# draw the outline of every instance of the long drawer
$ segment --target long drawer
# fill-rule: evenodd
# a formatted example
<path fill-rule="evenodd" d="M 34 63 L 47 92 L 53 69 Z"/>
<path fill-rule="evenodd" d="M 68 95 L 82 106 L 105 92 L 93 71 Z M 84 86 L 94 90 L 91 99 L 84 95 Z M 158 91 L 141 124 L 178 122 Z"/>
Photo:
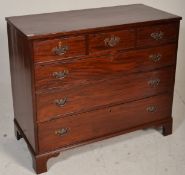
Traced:
<path fill-rule="evenodd" d="M 176 54 L 176 44 L 171 44 L 165 46 L 152 48 L 148 49 L 143 49 L 134 51 L 124 52 L 118 54 L 112 55 L 108 55 L 97 57 L 86 58 L 81 60 L 76 60 L 69 62 L 57 62 L 50 64 L 39 64 L 35 66 L 35 81 L 36 79 L 35 85 L 38 92 L 49 89 L 56 88 L 64 88 L 62 89 L 78 86 L 84 84 L 92 83 L 92 82 L 119 74 L 127 74 L 133 72 L 137 72 L 146 71 L 171 65 L 175 64 Z"/>
<path fill-rule="evenodd" d="M 151 96 L 160 93 L 171 90 L 173 86 L 173 75 L 174 71 L 173 67 L 163 69 L 145 73 L 133 74 L 126 76 L 122 76 L 88 85 L 72 89 L 59 91 L 51 91 L 48 93 L 37 94 L 37 121 L 44 121 L 63 116 L 80 112 L 84 112 L 108 105 L 116 104 L 135 100 Z"/>
<path fill-rule="evenodd" d="M 151 122 L 163 119 L 170 117 L 171 113 L 171 95 L 166 94 L 132 102 L 121 105 L 119 105 L 81 114 L 63 118 L 43 123 L 39 123 L 38 126 L 39 149 L 41 153 L 45 152 L 70 145 L 77 144 L 77 143 L 100 137 L 124 130 Z"/>

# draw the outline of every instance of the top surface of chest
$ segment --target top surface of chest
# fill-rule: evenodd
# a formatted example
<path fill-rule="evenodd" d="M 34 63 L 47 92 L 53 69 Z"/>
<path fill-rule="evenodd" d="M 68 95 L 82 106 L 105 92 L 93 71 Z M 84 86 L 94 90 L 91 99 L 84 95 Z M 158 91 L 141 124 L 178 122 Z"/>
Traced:
<path fill-rule="evenodd" d="M 49 35 L 61 35 L 70 34 L 76 31 L 81 32 L 87 31 L 91 31 L 94 29 L 115 26 L 119 26 L 126 25 L 143 23 L 164 21 L 169 19 L 174 20 L 181 19 L 181 17 L 167 13 L 157 9 L 140 4 L 136 4 L 134 5 L 120 6 L 100 8 L 81 10 L 77 10 L 65 12 L 59 12 L 43 14 L 34 15 L 30 15 L 6 18 L 8 22 L 15 26 L 16 28 L 28 37 L 33 39 L 38 38 L 46 37 Z"/>

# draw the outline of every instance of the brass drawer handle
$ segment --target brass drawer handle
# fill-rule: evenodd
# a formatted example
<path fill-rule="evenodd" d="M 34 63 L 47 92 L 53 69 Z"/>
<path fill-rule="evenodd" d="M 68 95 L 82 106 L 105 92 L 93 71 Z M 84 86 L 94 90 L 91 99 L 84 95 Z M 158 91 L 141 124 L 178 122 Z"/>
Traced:
<path fill-rule="evenodd" d="M 62 99 L 57 99 L 54 101 L 55 105 L 57 105 L 59 107 L 63 107 L 65 105 L 67 101 L 67 97 L 66 97 Z"/>
<path fill-rule="evenodd" d="M 157 62 L 161 60 L 162 56 L 162 55 L 158 53 L 156 54 L 152 54 L 149 56 L 150 60 L 154 61 L 152 62 Z"/>
<path fill-rule="evenodd" d="M 55 131 L 55 135 L 62 136 L 66 135 L 68 133 L 69 129 L 67 128 L 61 128 Z"/>
<path fill-rule="evenodd" d="M 69 49 L 70 48 L 66 45 L 62 46 L 62 42 L 61 41 L 59 42 L 57 47 L 53 48 L 53 50 L 52 50 L 54 54 L 60 56 L 66 53 Z"/>
<path fill-rule="evenodd" d="M 105 46 L 112 47 L 114 47 L 119 43 L 120 39 L 120 38 L 116 36 L 112 36 L 109 38 L 105 38 L 104 42 L 105 44 Z"/>
<path fill-rule="evenodd" d="M 155 106 L 148 106 L 146 109 L 147 112 L 156 112 L 157 111 L 157 107 Z"/>
<path fill-rule="evenodd" d="M 148 83 L 151 87 L 155 87 L 159 85 L 160 81 L 160 79 L 152 79 L 154 80 L 149 80 Z"/>
<path fill-rule="evenodd" d="M 53 74 L 52 74 L 54 78 L 58 79 L 62 79 L 66 77 L 68 74 L 69 73 L 68 70 L 65 69 L 65 70 L 58 72 L 53 72 Z"/>
<path fill-rule="evenodd" d="M 162 38 L 163 40 L 164 33 L 160 31 L 161 32 L 155 32 L 151 33 L 151 37 L 157 41 L 161 40 Z"/>

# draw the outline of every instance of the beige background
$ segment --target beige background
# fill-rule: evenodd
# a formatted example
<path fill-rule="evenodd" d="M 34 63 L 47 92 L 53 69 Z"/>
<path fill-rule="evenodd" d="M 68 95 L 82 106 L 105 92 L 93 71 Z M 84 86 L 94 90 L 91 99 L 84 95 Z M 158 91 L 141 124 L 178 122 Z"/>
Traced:
<path fill-rule="evenodd" d="M 143 130 L 138 131 L 124 135 L 100 142 L 81 147 L 65 152 L 58 157 L 49 161 L 48 164 L 50 168 L 47 174 L 52 175 L 124 175 L 184 175 L 185 169 L 185 82 L 185 59 L 183 55 L 185 55 L 185 23 L 183 19 L 181 22 L 179 46 L 176 80 L 173 109 L 174 124 L 173 135 L 166 137 L 161 136 L 160 132 L 153 129 Z M 185 0 L 142 0 L 144 1 L 131 0 L 58 0 L 0 0 L 0 175 L 10 175 L 14 174 L 27 175 L 34 175 L 32 164 L 31 156 L 24 141 L 17 142 L 13 133 L 13 112 L 11 92 L 7 38 L 5 17 L 10 16 L 39 13 L 68 10 L 120 5 L 138 3 L 143 3 L 181 16 L 185 19 Z"/>

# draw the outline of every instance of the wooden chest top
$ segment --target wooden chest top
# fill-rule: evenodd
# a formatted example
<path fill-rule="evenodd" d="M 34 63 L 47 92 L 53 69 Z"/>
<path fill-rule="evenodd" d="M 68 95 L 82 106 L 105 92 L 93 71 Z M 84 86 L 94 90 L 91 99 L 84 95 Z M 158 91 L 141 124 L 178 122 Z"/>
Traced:
<path fill-rule="evenodd" d="M 14 26 L 25 35 L 29 38 L 32 39 L 47 37 L 50 35 L 54 36 L 63 35 L 84 33 L 100 30 L 106 27 L 111 29 L 111 26 L 115 26 L 120 27 L 124 25 L 137 25 L 142 23 L 143 26 L 146 23 L 156 23 L 169 20 L 178 20 L 182 18 L 180 17 L 142 4 L 135 4 L 133 5 L 121 6 L 98 8 L 92 9 L 78 10 L 62 12 L 48 13 L 44 14 L 30 15 L 23 16 L 11 17 L 5 19 Z"/>

